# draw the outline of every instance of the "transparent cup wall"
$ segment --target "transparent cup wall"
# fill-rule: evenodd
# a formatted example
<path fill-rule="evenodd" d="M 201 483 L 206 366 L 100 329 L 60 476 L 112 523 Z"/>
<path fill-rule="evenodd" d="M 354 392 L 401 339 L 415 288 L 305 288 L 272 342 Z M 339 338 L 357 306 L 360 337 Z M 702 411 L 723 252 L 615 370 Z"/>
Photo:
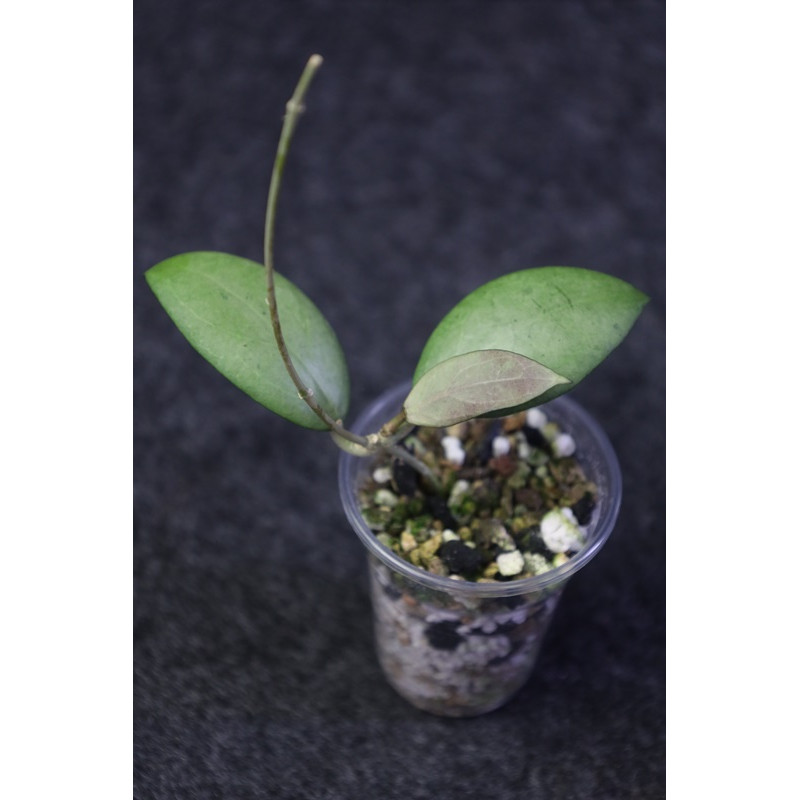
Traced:
<path fill-rule="evenodd" d="M 485 713 L 505 703 L 525 682 L 531 672 L 545 632 L 560 596 L 563 583 L 538 592 L 494 598 L 484 598 L 439 590 L 418 583 L 394 571 L 372 554 L 369 559 L 376 646 L 379 661 L 388 680 L 399 693 L 417 707 L 441 715 L 461 716 Z"/>
<path fill-rule="evenodd" d="M 598 486 L 598 498 L 584 548 L 562 566 L 534 578 L 498 583 L 473 583 L 430 574 L 408 563 L 379 542 L 360 515 L 357 496 L 358 481 L 370 470 L 370 461 L 342 453 L 339 472 L 340 491 L 345 512 L 359 537 L 367 547 L 377 655 L 389 683 L 412 704 L 429 712 L 450 716 L 470 716 L 488 712 L 504 704 L 526 681 L 533 668 L 546 631 L 568 579 L 599 551 L 613 528 L 622 495 L 619 468 L 613 450 L 596 422 L 576 402 L 561 397 L 541 408 L 576 440 L 578 456 L 589 478 Z M 374 432 L 398 411 L 409 387 L 403 384 L 382 396 L 352 426 L 359 433 Z"/>

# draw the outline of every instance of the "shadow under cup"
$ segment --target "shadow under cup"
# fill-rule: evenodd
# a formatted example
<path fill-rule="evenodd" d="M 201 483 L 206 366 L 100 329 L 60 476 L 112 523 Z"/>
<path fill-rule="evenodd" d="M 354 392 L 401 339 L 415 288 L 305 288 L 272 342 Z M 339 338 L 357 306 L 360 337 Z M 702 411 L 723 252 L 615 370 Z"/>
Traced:
<path fill-rule="evenodd" d="M 598 423 L 574 401 L 562 396 L 540 407 L 545 414 L 573 437 L 577 447 L 575 455 L 590 481 L 596 483 L 598 494 L 583 548 L 563 565 L 535 577 L 504 582 L 478 583 L 431 574 L 409 563 L 380 543 L 360 513 L 357 487 L 371 469 L 371 459 L 341 453 L 339 465 L 339 490 L 347 518 L 367 549 L 377 656 L 388 681 L 409 703 L 434 714 L 457 717 L 480 715 L 504 705 L 523 685 L 531 674 L 545 633 L 568 579 L 595 556 L 610 534 L 616 520 L 621 500 L 621 476 L 615 453 Z M 380 396 L 357 420 L 351 429 L 360 434 L 373 433 L 398 413 L 411 386 L 407 382 Z"/>

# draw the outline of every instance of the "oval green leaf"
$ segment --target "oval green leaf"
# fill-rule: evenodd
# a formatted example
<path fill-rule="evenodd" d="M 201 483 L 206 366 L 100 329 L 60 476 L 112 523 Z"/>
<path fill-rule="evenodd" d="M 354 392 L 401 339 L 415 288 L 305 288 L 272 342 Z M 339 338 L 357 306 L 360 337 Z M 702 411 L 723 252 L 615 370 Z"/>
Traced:
<path fill-rule="evenodd" d="M 443 427 L 503 409 L 527 403 L 553 387 L 570 381 L 541 364 L 517 353 L 501 350 L 482 350 L 459 355 L 441 362 L 425 373 L 414 386 L 404 403 L 404 410 L 408 421 L 416 425 Z"/>
<path fill-rule="evenodd" d="M 297 424 L 309 428 L 323 430 L 327 427 L 300 397 L 281 359 L 270 322 L 264 266 L 250 260 L 219 252 L 193 252 L 179 255 L 160 262 L 145 273 L 146 280 L 169 315 L 193 347 L 227 378 L 263 406 Z M 345 416 L 349 400 L 349 380 L 344 356 L 335 334 L 314 303 L 299 289 L 277 273 L 275 279 L 276 296 L 283 332 L 291 358 L 301 378 L 332 417 L 336 420 Z"/>
<path fill-rule="evenodd" d="M 425 346 L 414 375 L 414 384 L 435 367 L 448 359 L 478 350 L 495 349 L 517 353 L 546 366 L 569 381 L 552 387 L 526 406 L 545 402 L 572 388 L 603 360 L 623 340 L 649 298 L 625 281 L 596 271 L 569 267 L 539 267 L 509 274 L 486 284 L 474 291 L 451 310 L 434 331 Z"/>

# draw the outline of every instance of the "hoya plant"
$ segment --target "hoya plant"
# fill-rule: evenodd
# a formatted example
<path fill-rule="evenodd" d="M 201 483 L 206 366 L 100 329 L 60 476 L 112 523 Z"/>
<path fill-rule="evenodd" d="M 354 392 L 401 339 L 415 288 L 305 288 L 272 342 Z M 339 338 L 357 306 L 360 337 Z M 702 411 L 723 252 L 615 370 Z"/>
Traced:
<path fill-rule="evenodd" d="M 264 233 L 264 264 L 222 252 L 189 252 L 166 259 L 146 271 L 146 280 L 173 321 L 197 351 L 234 384 L 266 408 L 302 427 L 330 432 L 337 445 L 356 455 L 366 456 L 384 450 L 412 465 L 435 487 L 438 480 L 432 469 L 399 443 L 415 426 L 444 427 L 483 416 L 498 416 L 540 405 L 573 388 L 623 340 L 649 298 L 628 283 L 600 272 L 575 267 L 549 266 L 524 269 L 486 283 L 457 304 L 439 323 L 424 346 L 400 413 L 369 435 L 356 434 L 344 426 L 349 400 L 349 380 L 346 360 L 335 333 L 315 304 L 294 284 L 274 270 L 273 245 L 277 201 L 287 154 L 309 84 L 323 60 L 316 54 L 310 58 L 287 106 L 269 188 Z"/>

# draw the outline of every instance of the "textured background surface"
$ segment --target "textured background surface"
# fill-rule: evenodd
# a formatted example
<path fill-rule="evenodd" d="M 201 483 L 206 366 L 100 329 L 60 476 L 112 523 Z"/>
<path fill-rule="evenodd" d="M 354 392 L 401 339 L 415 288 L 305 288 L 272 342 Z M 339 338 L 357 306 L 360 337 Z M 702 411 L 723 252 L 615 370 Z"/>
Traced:
<path fill-rule="evenodd" d="M 664 793 L 664 12 L 662 2 L 333 2 L 136 0 L 135 12 L 135 785 L 137 798 L 601 798 L 660 798 Z M 424 341 L 441 316 L 473 287 L 514 269 L 547 264 L 585 265 L 629 280 L 653 298 L 628 340 L 572 394 L 602 422 L 618 452 L 626 484 L 622 512 L 607 547 L 568 587 L 533 678 L 510 705 L 481 719 L 442 720 L 412 709 L 386 685 L 373 654 L 363 551 L 340 510 L 335 475 L 337 452 L 323 435 L 301 430 L 263 410 L 219 376 L 185 342 L 148 291 L 141 273 L 160 259 L 191 249 L 219 249 L 260 260 L 266 188 L 283 109 L 309 53 L 325 56 L 292 149 L 279 213 L 276 258 L 280 269 L 315 300 L 336 330 L 350 362 L 353 413 L 390 385 L 410 376 Z"/>

